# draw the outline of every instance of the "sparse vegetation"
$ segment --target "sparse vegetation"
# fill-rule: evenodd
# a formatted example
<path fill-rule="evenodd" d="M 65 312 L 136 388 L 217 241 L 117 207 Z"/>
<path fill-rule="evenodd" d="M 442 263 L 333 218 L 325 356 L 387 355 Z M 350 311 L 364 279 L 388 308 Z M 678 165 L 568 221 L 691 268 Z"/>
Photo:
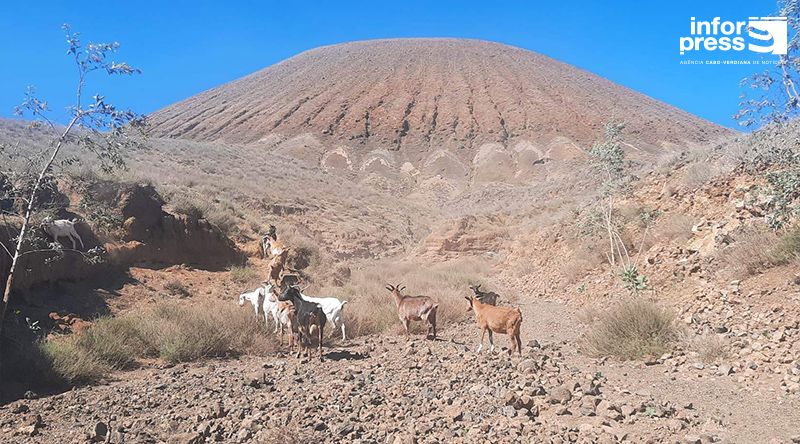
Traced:
<path fill-rule="evenodd" d="M 622 147 L 622 132 L 626 125 L 616 122 L 608 122 L 605 127 L 605 139 L 595 143 L 589 153 L 594 158 L 593 167 L 603 175 L 602 190 L 602 199 L 599 205 L 599 217 L 590 218 L 590 224 L 596 226 L 601 223 L 604 229 L 608 245 L 607 258 L 612 267 L 618 267 L 618 272 L 624 287 L 636 295 L 647 288 L 647 278 L 638 271 L 637 261 L 644 247 L 648 231 L 660 214 L 656 211 L 635 207 L 619 207 L 620 198 L 629 192 L 631 183 L 637 179 L 630 169 L 630 163 L 625 158 L 625 153 Z M 628 245 L 631 241 L 623 236 L 624 218 L 624 210 L 632 210 L 636 213 L 638 223 L 643 229 L 638 249 L 632 253 Z"/>
<path fill-rule="evenodd" d="M 780 236 L 770 253 L 772 263 L 778 265 L 787 264 L 800 258 L 800 225 L 797 225 L 780 233 Z"/>
<path fill-rule="evenodd" d="M 71 336 L 44 341 L 38 344 L 39 350 L 41 354 L 40 371 L 54 382 L 65 382 L 71 384 L 84 384 L 94 382 L 105 376 L 111 369 L 96 354 L 81 346 Z"/>
<path fill-rule="evenodd" d="M 186 297 L 191 296 L 191 293 L 182 282 L 176 279 L 171 279 L 164 284 L 164 288 L 170 295 L 180 297 Z"/>
<path fill-rule="evenodd" d="M 42 198 L 58 195 L 56 173 L 58 168 L 74 164 L 80 158 L 59 156 L 67 143 L 74 143 L 93 155 L 102 170 L 107 172 L 124 167 L 123 151 L 142 142 L 140 137 L 145 125 L 145 118 L 129 110 L 119 109 L 106 101 L 104 96 L 95 93 L 91 101 L 85 100 L 84 93 L 88 76 L 95 71 L 104 72 L 109 75 L 131 75 L 141 72 L 127 63 L 108 60 L 120 48 L 118 43 L 91 43 L 84 45 L 68 25 L 64 25 L 68 50 L 67 55 L 73 59 L 78 74 L 74 92 L 76 101 L 69 109 L 69 122 L 63 127 L 58 129 L 48 117 L 49 108 L 47 102 L 38 97 L 34 89 L 29 88 L 21 105 L 16 108 L 16 115 L 34 118 L 33 127 L 47 126 L 52 140 L 43 149 L 25 153 L 19 149 L 19 141 L 13 146 L 0 143 L 0 153 L 4 158 L 4 166 L 11 169 L 3 172 L 4 177 L 10 178 L 12 188 L 6 187 L 8 195 L 0 196 L 0 201 L 9 199 L 13 202 L 11 210 L 0 210 L 0 214 L 14 218 L 19 230 L 15 237 L 3 243 L 2 248 L 12 259 L 4 286 L 3 300 L 0 309 L 0 319 L 4 319 L 11 297 L 16 272 L 22 256 L 38 252 L 37 248 L 31 248 L 31 222 L 43 205 Z M 81 130 L 81 137 L 74 137 L 74 132 Z M 0 332 L 5 324 L 0 321 Z M 76 251 L 82 256 L 86 256 L 84 252 Z"/>
<path fill-rule="evenodd" d="M 246 265 L 244 266 L 235 266 L 230 268 L 230 276 L 233 281 L 238 284 L 248 284 L 256 282 L 259 278 L 259 272 L 254 268 Z"/>
<path fill-rule="evenodd" d="M 677 339 L 677 331 L 674 325 L 674 316 L 670 311 L 642 298 L 631 298 L 618 303 L 606 312 L 601 314 L 591 328 L 586 337 L 589 352 L 594 355 L 601 356 L 613 356 L 623 359 L 636 359 L 647 355 L 658 356 L 669 350 L 670 345 Z"/>
<path fill-rule="evenodd" d="M 129 368 L 138 358 L 158 358 L 172 363 L 194 361 L 202 358 L 244 354 L 263 354 L 273 349 L 273 341 L 270 335 L 252 314 L 251 310 L 240 309 L 235 305 L 219 302 L 186 306 L 173 303 L 162 303 L 142 312 L 98 319 L 84 334 L 52 338 L 39 342 L 38 347 L 42 354 L 41 368 L 57 380 L 72 384 L 89 383 L 101 378 L 111 370 Z"/>
<path fill-rule="evenodd" d="M 421 267 L 411 263 L 399 263 L 381 262 L 368 268 L 353 271 L 350 280 L 342 287 L 327 287 L 320 289 L 319 294 L 329 295 L 348 301 L 345 311 L 348 324 L 348 332 L 357 335 L 386 332 L 400 333 L 402 330 L 391 294 L 384 288 L 387 282 L 404 284 L 407 288 L 404 294 L 412 295 L 423 294 L 437 300 L 440 305 L 436 323 L 446 329 L 446 324 L 468 318 L 467 305 L 463 297 L 468 291 L 468 286 L 482 278 L 484 269 L 477 260 L 463 259 L 426 267 Z M 418 323 L 412 327 L 416 333 L 424 332 L 424 325 Z M 317 292 L 309 291 L 315 296 Z"/>
<path fill-rule="evenodd" d="M 137 333 L 136 318 L 128 316 L 118 318 L 104 317 L 95 320 L 90 328 L 82 334 L 70 339 L 81 350 L 90 352 L 110 368 L 117 369 L 124 369 L 130 367 L 134 362 L 137 356 L 143 356 L 143 345 Z"/>
<path fill-rule="evenodd" d="M 797 259 L 800 254 L 800 228 L 795 227 L 775 233 L 762 224 L 745 227 L 732 236 L 733 242 L 726 248 L 720 251 L 718 255 L 725 265 L 724 268 L 731 276 L 741 278 L 749 276 L 759 271 L 778 265 L 783 265 Z"/>
<path fill-rule="evenodd" d="M 689 337 L 684 340 L 686 349 L 691 352 L 696 354 L 700 361 L 705 364 L 713 364 L 718 363 L 728 355 L 728 343 L 724 338 L 714 334 L 706 333 L 701 335 L 694 335 Z"/>
<path fill-rule="evenodd" d="M 198 193 L 182 190 L 167 190 L 165 195 L 174 211 L 179 214 L 183 214 L 194 220 L 205 219 L 220 230 L 227 237 L 236 236 L 240 234 L 236 215 L 239 211 L 232 205 L 217 201 L 209 201 L 201 197 Z"/>

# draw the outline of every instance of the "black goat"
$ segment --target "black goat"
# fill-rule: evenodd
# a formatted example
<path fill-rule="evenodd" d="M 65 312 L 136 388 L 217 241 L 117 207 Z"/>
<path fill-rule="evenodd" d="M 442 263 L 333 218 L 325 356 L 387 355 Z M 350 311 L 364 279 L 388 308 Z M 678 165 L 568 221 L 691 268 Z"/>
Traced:
<path fill-rule="evenodd" d="M 469 287 L 475 294 L 477 299 L 479 299 L 482 303 L 491 305 L 495 306 L 499 297 L 499 295 L 491 291 L 487 292 L 481 291 L 480 288 L 481 284 L 477 285 L 473 285 Z"/>
<path fill-rule="evenodd" d="M 317 335 L 320 361 L 323 360 L 322 350 L 323 336 L 323 332 L 327 319 L 323 310 L 319 304 L 314 303 L 304 300 L 301 295 L 300 290 L 294 286 L 287 286 L 277 299 L 280 301 L 290 301 L 295 306 L 297 330 L 300 335 L 300 347 L 306 349 L 307 354 L 310 354 L 311 334 L 311 330 L 315 327 L 317 331 Z"/>

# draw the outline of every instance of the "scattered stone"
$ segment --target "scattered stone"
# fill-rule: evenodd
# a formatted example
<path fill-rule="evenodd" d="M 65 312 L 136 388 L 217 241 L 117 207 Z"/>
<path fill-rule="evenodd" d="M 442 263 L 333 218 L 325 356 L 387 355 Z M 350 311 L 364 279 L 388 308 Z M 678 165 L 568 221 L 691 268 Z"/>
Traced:
<path fill-rule="evenodd" d="M 109 431 L 108 425 L 103 422 L 97 422 L 94 426 L 92 430 L 92 439 L 96 442 L 100 442 L 105 440 L 108 435 Z"/>
<path fill-rule="evenodd" d="M 684 443 L 689 444 L 702 444 L 702 441 L 700 437 L 695 435 L 685 435 L 684 439 Z"/>
<path fill-rule="evenodd" d="M 464 416 L 464 410 L 457 406 L 451 406 L 446 409 L 444 413 L 447 418 L 453 422 L 457 422 L 462 420 Z"/>
<path fill-rule="evenodd" d="M 569 402 L 572 398 L 572 393 L 567 387 L 563 386 L 559 386 L 550 391 L 548 398 L 548 402 L 551 404 L 565 404 Z"/>
<path fill-rule="evenodd" d="M 174 434 L 169 437 L 166 444 L 200 444 L 205 441 L 202 435 L 194 432 L 184 433 Z"/>
<path fill-rule="evenodd" d="M 721 364 L 717 369 L 716 373 L 717 375 L 726 376 L 732 374 L 734 371 L 733 367 L 727 364 Z"/>

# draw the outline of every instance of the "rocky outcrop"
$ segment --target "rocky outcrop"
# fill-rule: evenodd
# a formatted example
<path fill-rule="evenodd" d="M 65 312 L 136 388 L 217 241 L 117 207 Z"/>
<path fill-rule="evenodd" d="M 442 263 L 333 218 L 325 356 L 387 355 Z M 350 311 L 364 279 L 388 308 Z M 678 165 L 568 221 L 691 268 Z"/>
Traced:
<path fill-rule="evenodd" d="M 92 205 L 108 209 L 104 217 L 116 221 L 122 221 L 121 226 L 108 228 L 101 235 L 93 232 L 93 221 L 87 220 L 78 224 L 77 229 L 86 244 L 86 251 L 52 250 L 46 243 L 52 241 L 37 231 L 39 227 L 31 226 L 37 238 L 27 249 L 42 249 L 41 252 L 25 256 L 21 261 L 20 272 L 15 279 L 15 288 L 19 290 L 27 289 L 34 285 L 61 281 L 86 279 L 109 271 L 134 265 L 157 267 L 179 264 L 186 264 L 208 269 L 220 269 L 244 259 L 233 243 L 216 227 L 204 219 L 190 216 L 172 214 L 164 210 L 164 201 L 152 185 L 96 181 L 85 190 L 94 199 Z M 18 226 L 11 224 L 0 231 L 0 240 L 6 243 L 18 233 Z M 5 281 L 10 264 L 9 258 L 4 253 L 0 258 L 0 277 Z"/>

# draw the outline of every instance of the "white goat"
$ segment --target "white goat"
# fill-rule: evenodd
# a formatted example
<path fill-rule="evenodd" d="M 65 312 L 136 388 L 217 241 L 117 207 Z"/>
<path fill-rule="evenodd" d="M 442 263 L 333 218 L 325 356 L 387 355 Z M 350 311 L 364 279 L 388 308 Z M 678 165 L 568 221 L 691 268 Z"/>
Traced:
<path fill-rule="evenodd" d="M 54 242 L 58 242 L 58 238 L 63 237 L 68 237 L 72 242 L 72 248 L 76 250 L 76 245 L 75 238 L 79 241 L 82 249 L 85 248 L 82 240 L 75 229 L 75 224 L 78 222 L 77 219 L 69 220 L 64 219 L 54 220 L 47 216 L 42 222 L 41 226 L 44 231 L 53 238 Z"/>
<path fill-rule="evenodd" d="M 325 314 L 327 319 L 331 324 L 333 329 L 337 329 L 337 325 L 341 325 L 342 339 L 346 341 L 346 330 L 342 310 L 347 301 L 342 301 L 336 298 L 330 297 L 318 298 L 309 296 L 305 294 L 301 293 L 301 297 L 306 301 L 315 303 L 321 306 Z"/>
<path fill-rule="evenodd" d="M 275 324 L 273 333 L 277 333 L 280 323 L 278 312 L 278 303 L 276 298 L 272 292 L 272 285 L 267 284 L 250 292 L 243 293 L 239 295 L 239 306 L 243 306 L 246 301 L 250 301 L 254 308 L 256 315 L 259 319 L 263 317 L 267 328 L 269 328 L 269 317 L 271 316 Z"/>

